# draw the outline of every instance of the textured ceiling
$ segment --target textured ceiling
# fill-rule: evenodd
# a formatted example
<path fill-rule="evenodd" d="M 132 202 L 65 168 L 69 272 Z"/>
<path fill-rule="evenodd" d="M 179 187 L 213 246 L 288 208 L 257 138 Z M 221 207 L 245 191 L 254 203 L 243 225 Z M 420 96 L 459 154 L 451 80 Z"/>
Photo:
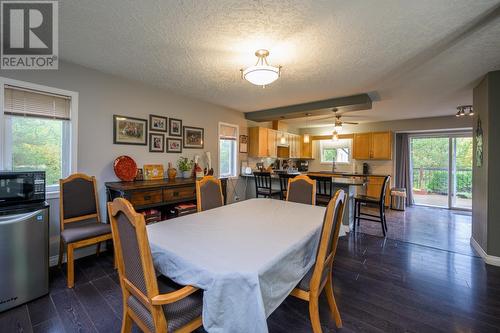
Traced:
<path fill-rule="evenodd" d="M 367 92 L 377 96 L 372 110 L 353 113 L 358 120 L 369 121 L 424 117 L 454 114 L 456 105 L 472 101 L 472 85 L 486 72 L 500 68 L 500 17 L 499 13 L 500 0 L 460 0 L 306 1 L 261 1 L 215 0 L 166 1 L 108 0 L 104 1 L 64 0 L 60 2 L 60 53 L 64 60 L 165 88 L 180 94 L 243 111 L 251 111 Z M 239 69 L 255 63 L 254 51 L 259 48 L 270 49 L 269 63 L 283 66 L 282 78 L 264 89 L 241 80 Z"/>

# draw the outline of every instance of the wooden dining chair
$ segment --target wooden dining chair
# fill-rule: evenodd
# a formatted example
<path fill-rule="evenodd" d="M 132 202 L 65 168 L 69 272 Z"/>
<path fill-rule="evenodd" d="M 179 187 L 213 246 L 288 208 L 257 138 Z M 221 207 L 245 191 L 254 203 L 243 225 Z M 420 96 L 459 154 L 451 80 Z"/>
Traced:
<path fill-rule="evenodd" d="M 97 244 L 97 254 L 99 254 L 101 242 L 112 239 L 110 224 L 101 223 L 99 208 L 99 202 L 95 177 L 81 173 L 77 173 L 59 181 L 60 189 L 60 233 L 59 266 L 61 265 L 65 247 L 67 255 L 67 287 L 71 289 L 74 285 L 74 251 L 75 249 Z"/>
<path fill-rule="evenodd" d="M 196 180 L 196 188 L 197 210 L 199 212 L 219 207 L 224 205 L 224 198 L 222 190 L 221 181 L 213 176 L 205 176 L 200 180 Z"/>
<path fill-rule="evenodd" d="M 383 184 L 381 188 L 381 193 L 379 197 L 372 197 L 364 195 L 358 195 L 354 197 L 355 207 L 353 231 L 356 232 L 356 224 L 359 226 L 361 220 L 376 222 L 379 222 L 381 225 L 384 238 L 388 229 L 386 220 L 385 205 L 385 199 L 387 191 L 387 187 L 390 181 L 390 177 L 389 175 L 384 178 Z M 378 213 L 377 215 L 369 213 L 361 212 L 361 204 L 376 205 L 378 209 Z"/>
<path fill-rule="evenodd" d="M 142 331 L 147 333 L 184 332 L 190 332 L 202 326 L 202 295 L 199 289 L 192 286 L 179 286 L 164 278 L 157 278 L 155 272 L 143 214 L 136 213 L 130 202 L 122 198 L 116 198 L 113 202 L 108 203 L 108 210 L 111 223 L 114 246 L 118 265 L 119 278 L 123 297 L 123 314 L 121 333 L 131 332 L 132 326 L 132 321 L 136 323 Z"/>
<path fill-rule="evenodd" d="M 280 190 L 276 190 L 272 189 L 272 182 L 271 173 L 269 172 L 255 172 L 253 173 L 255 182 L 256 190 L 256 197 L 262 196 L 266 198 L 271 198 L 274 196 L 280 195 Z"/>
<path fill-rule="evenodd" d="M 280 196 L 281 200 L 286 200 L 287 197 L 288 183 L 290 179 L 295 177 L 295 175 L 293 175 L 285 173 L 279 173 L 278 176 L 279 176 L 280 186 Z"/>
<path fill-rule="evenodd" d="M 316 180 L 316 204 L 322 206 L 327 206 L 331 199 L 333 194 L 333 185 L 331 176 L 311 176 L 310 179 Z"/>
<path fill-rule="evenodd" d="M 319 297 L 324 288 L 325 290 L 328 303 L 332 315 L 338 328 L 342 328 L 342 321 L 335 299 L 333 289 L 333 277 L 332 273 L 335 254 L 337 246 L 340 227 L 342 223 L 345 200 L 345 194 L 343 190 L 338 190 L 326 208 L 319 246 L 317 252 L 315 265 L 309 271 L 299 283 L 297 287 L 291 291 L 291 295 L 309 302 L 309 313 L 312 326 L 314 333 L 321 333 L 322 331 L 319 314 Z"/>
<path fill-rule="evenodd" d="M 306 175 L 299 175 L 289 180 L 288 185 L 286 201 L 301 203 L 311 205 L 315 205 L 316 197 L 316 181 L 311 179 Z"/>

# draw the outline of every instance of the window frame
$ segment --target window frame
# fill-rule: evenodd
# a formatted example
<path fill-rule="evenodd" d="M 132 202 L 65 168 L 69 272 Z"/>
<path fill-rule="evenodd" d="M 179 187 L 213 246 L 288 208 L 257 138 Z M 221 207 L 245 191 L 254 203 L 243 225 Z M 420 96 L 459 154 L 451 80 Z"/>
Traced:
<path fill-rule="evenodd" d="M 235 148 L 235 152 L 234 157 L 235 155 L 234 166 L 234 175 L 231 175 L 227 177 L 225 175 L 224 178 L 232 179 L 240 177 L 239 176 L 238 168 L 239 156 L 239 126 L 240 125 L 223 122 L 219 122 L 218 125 L 217 146 L 218 160 L 218 174 L 220 178 L 221 176 L 221 157 L 220 153 L 221 153 L 220 149 L 221 133 L 221 125 L 232 127 L 236 129 Z"/>
<path fill-rule="evenodd" d="M 331 165 L 334 163 L 327 161 L 323 161 L 323 142 L 326 141 L 332 141 L 330 140 L 319 140 L 319 148 L 318 146 L 320 164 L 325 165 Z M 335 162 L 336 165 L 349 165 L 353 163 L 352 152 L 352 148 L 353 140 L 349 138 L 345 138 L 347 139 L 339 139 L 342 140 L 349 140 L 350 142 L 349 147 L 348 145 L 349 151 L 349 161 L 347 162 Z M 324 147 L 327 148 L 331 148 L 329 147 Z"/>
<path fill-rule="evenodd" d="M 6 85 L 32 90 L 70 97 L 70 119 L 67 125 L 63 124 L 63 139 L 65 133 L 70 140 L 70 145 L 63 144 L 62 151 L 68 151 L 69 157 L 69 165 L 66 169 L 70 173 L 67 175 L 62 175 L 64 178 L 77 171 L 77 158 L 78 136 L 78 92 L 71 91 L 33 83 L 12 79 L 0 76 L 0 162 L 0 169 L 5 169 L 6 162 L 4 157 L 7 151 L 5 135 L 6 116 L 4 112 L 4 94 Z M 57 198 L 59 194 L 59 185 L 46 186 L 46 191 L 47 199 Z"/>

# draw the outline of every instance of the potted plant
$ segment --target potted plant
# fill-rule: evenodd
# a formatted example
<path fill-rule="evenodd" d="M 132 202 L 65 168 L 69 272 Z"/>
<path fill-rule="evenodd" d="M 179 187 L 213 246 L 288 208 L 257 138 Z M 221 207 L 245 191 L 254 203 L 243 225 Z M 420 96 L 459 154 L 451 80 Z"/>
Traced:
<path fill-rule="evenodd" d="M 180 157 L 178 161 L 177 162 L 178 169 L 181 173 L 183 178 L 190 178 L 191 176 L 191 172 L 193 165 L 193 161 L 185 157 Z"/>

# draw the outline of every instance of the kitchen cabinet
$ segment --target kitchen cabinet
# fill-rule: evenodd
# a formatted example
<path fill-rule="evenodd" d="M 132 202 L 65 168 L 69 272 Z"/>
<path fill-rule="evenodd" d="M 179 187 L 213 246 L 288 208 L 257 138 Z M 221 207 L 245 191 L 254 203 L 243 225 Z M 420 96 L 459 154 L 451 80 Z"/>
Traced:
<path fill-rule="evenodd" d="M 290 151 L 290 158 L 300 158 L 300 152 L 299 139 L 300 135 L 290 134 L 290 139 L 289 143 Z"/>
<path fill-rule="evenodd" d="M 253 127 L 248 129 L 249 138 L 249 142 L 248 153 L 250 157 L 257 157 L 261 158 L 266 157 L 270 157 L 277 158 L 277 146 L 278 135 L 277 131 L 270 129 L 262 127 Z"/>
<path fill-rule="evenodd" d="M 249 157 L 256 157 L 260 158 L 265 157 L 269 157 L 276 158 L 278 155 L 278 146 L 282 146 L 281 142 L 281 138 L 284 137 L 286 141 L 284 146 L 288 147 L 288 158 L 302 158 L 302 136 L 262 127 L 252 127 L 248 129 L 249 141 L 249 146 L 248 151 Z M 309 148 L 309 153 L 312 159 L 312 149 Z"/>
<path fill-rule="evenodd" d="M 392 132 L 373 132 L 372 135 L 372 159 L 388 160 L 392 159 Z"/>
<path fill-rule="evenodd" d="M 389 131 L 385 132 L 357 133 L 353 134 L 353 158 L 357 160 L 388 160 L 392 159 L 392 132 Z"/>
<path fill-rule="evenodd" d="M 360 160 L 365 160 L 370 159 L 371 155 L 371 133 L 355 133 L 353 137 L 353 159 Z"/>
<path fill-rule="evenodd" d="M 248 155 L 251 157 L 268 157 L 268 129 L 261 127 L 252 127 L 248 129 L 249 140 Z"/>
<path fill-rule="evenodd" d="M 268 152 L 267 156 L 269 157 L 276 158 L 277 156 L 277 140 L 279 140 L 277 131 L 271 129 L 267 129 L 268 133 L 267 132 L 267 137 L 268 145 L 267 143 L 268 148 Z"/>

